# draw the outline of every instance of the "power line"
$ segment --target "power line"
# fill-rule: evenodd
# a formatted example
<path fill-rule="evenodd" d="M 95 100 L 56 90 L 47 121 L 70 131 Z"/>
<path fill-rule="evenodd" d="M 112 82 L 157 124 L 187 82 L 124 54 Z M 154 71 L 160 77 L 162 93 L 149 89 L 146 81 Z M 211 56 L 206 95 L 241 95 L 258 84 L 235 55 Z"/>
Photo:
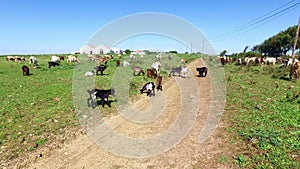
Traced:
<path fill-rule="evenodd" d="M 285 6 L 295 1 L 296 0 L 292 0 L 292 1 L 287 2 L 289 3 L 284 4 L 277 8 L 259 17 L 252 20 L 245 24 L 238 27 L 237 30 L 234 30 L 230 32 L 229 33 L 232 33 L 238 30 L 239 29 L 240 29 L 252 24 L 258 20 L 264 17 L 269 15 L 270 14 L 271 14 L 276 11 Z M 226 33 L 228 34 L 228 32 Z"/>
<path fill-rule="evenodd" d="M 257 18 L 243 25 L 238 27 L 237 29 L 225 34 L 225 35 L 219 37 L 212 40 L 214 41 L 226 38 L 227 37 L 231 36 L 242 31 L 246 29 L 251 30 L 268 22 L 271 20 L 272 20 L 279 17 L 288 12 L 300 6 L 300 2 L 298 2 L 296 3 L 269 16 L 266 15 L 268 15 L 289 4 L 296 0 L 293 0 L 289 2 L 285 4 L 284 4 L 277 8 L 260 17 Z M 249 28 L 254 27 L 251 29 Z M 241 32 L 239 35 L 242 34 Z M 268 20 L 270 20 L 269 21 L 265 21 Z M 246 31 L 242 32 L 245 33 L 245 32 Z M 256 25 L 259 24 L 258 26 Z M 278 15 L 280 16 L 277 16 Z M 266 16 L 268 17 L 265 17 Z M 261 23 L 263 24 L 260 24 Z"/>

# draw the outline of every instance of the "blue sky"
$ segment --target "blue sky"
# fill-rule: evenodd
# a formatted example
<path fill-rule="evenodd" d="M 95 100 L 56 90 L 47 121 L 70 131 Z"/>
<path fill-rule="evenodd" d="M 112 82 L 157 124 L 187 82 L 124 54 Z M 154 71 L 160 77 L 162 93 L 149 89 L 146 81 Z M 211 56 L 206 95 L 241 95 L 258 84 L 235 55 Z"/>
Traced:
<path fill-rule="evenodd" d="M 63 0 L 53 0 L 49 1 L 37 0 L 28 0 L 24 1 L 10 0 L 2 0 L 0 3 L 1 8 L 0 13 L 0 19 L 1 23 L 0 32 L 0 54 L 28 54 L 47 53 L 51 54 L 58 53 L 69 53 L 77 50 L 86 43 L 93 34 L 101 28 L 113 21 L 125 16 L 145 12 L 159 12 L 174 15 L 183 19 L 191 23 L 195 26 L 210 40 L 216 51 L 218 53 L 225 49 L 230 53 L 243 51 L 244 47 L 248 45 L 251 47 L 262 42 L 273 35 L 289 27 L 297 24 L 300 13 L 300 7 L 289 11 L 271 20 L 267 20 L 268 22 L 249 31 L 246 30 L 236 35 L 223 37 L 227 33 L 232 31 L 254 19 L 258 18 L 290 1 L 291 0 L 245 0 L 241 1 L 235 0 L 218 1 L 214 0 L 207 1 L 193 0 L 188 1 L 162 0 L 117 0 L 112 1 L 92 0 L 79 1 Z M 116 46 L 122 48 L 142 49 L 143 48 L 148 49 L 175 50 L 182 51 L 189 50 L 185 46 L 174 40 L 165 37 L 144 35 L 146 36 L 131 37 Z M 295 0 L 285 7 L 287 7 L 300 1 Z"/>

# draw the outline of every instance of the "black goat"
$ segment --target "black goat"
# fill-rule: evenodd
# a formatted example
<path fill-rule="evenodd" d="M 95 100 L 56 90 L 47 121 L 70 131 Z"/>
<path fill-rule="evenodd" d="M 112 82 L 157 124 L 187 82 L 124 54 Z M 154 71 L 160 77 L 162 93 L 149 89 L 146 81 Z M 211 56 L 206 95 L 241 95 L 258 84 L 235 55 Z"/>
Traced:
<path fill-rule="evenodd" d="M 22 66 L 23 76 L 29 76 L 29 67 L 25 65 Z"/>
<path fill-rule="evenodd" d="M 54 66 L 52 67 L 59 66 L 59 63 L 55 62 L 51 62 L 53 61 L 49 62 L 48 63 L 49 68 L 52 68 L 50 67 Z"/>
<path fill-rule="evenodd" d="M 199 75 L 199 77 L 206 77 L 208 69 L 207 67 L 199 67 L 201 68 L 197 67 L 196 70 L 198 71 Z"/>
<path fill-rule="evenodd" d="M 89 108 L 90 107 L 95 108 L 97 105 L 97 100 L 100 99 L 101 99 L 100 101 L 103 108 L 105 103 L 110 107 L 111 107 L 110 103 L 108 99 L 109 95 L 115 96 L 114 95 L 114 91 L 115 93 L 114 89 L 104 90 L 98 89 L 94 88 L 96 89 L 88 90 L 86 91 L 88 92 L 90 96 L 87 100 L 87 104 Z"/>
<path fill-rule="evenodd" d="M 151 97 L 152 95 L 155 96 L 155 84 L 153 82 L 149 82 L 145 84 L 140 90 L 141 94 L 143 93 L 147 93 L 147 96 Z"/>
<path fill-rule="evenodd" d="M 99 71 L 102 73 L 99 75 L 103 75 L 104 70 L 108 67 L 105 65 L 100 65 L 102 66 L 97 66 L 96 69 L 96 74 L 97 76 Z"/>

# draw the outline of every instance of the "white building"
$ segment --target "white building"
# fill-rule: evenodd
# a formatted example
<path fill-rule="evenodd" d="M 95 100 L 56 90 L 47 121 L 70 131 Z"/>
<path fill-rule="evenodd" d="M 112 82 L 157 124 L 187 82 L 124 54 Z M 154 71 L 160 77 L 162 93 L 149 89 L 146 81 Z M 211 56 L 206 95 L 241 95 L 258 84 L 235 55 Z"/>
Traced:
<path fill-rule="evenodd" d="M 84 46 L 80 48 L 80 54 L 94 54 L 94 47 L 89 45 L 84 45 Z"/>
<path fill-rule="evenodd" d="M 141 50 L 137 50 L 130 53 L 133 55 L 137 55 L 144 56 L 145 54 L 145 52 Z"/>
<path fill-rule="evenodd" d="M 95 47 L 92 54 L 105 54 L 110 53 L 110 48 L 106 46 L 101 44 L 102 45 L 97 45 L 99 46 Z"/>
<path fill-rule="evenodd" d="M 90 45 L 84 45 L 84 46 L 80 48 L 80 54 L 105 54 L 110 53 L 111 49 L 110 48 L 106 46 L 101 44 L 102 45 L 99 45 L 95 47 L 94 47 Z"/>
<path fill-rule="evenodd" d="M 115 54 L 123 54 L 123 51 L 116 47 L 114 47 L 110 50 Z"/>

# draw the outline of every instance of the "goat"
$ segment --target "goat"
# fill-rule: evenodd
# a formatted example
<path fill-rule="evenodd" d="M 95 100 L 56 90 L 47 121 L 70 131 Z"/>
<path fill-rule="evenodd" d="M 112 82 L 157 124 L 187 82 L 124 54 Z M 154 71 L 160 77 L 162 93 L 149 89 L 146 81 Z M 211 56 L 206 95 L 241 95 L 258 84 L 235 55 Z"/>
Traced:
<path fill-rule="evenodd" d="M 154 71 L 153 69 L 147 69 L 147 77 L 149 77 L 150 79 L 150 77 L 155 79 L 157 76 L 157 75 Z"/>
<path fill-rule="evenodd" d="M 141 88 L 140 89 L 141 95 L 143 93 L 147 93 L 147 96 L 152 97 L 150 96 L 155 96 L 155 84 L 153 82 L 149 82 L 147 83 Z"/>
<path fill-rule="evenodd" d="M 299 62 L 294 62 L 291 68 L 290 77 L 291 80 L 293 76 L 295 80 L 300 76 L 300 62 L 298 61 Z"/>
<path fill-rule="evenodd" d="M 29 76 L 29 67 L 25 65 L 23 65 L 22 68 L 23 76 Z"/>
<path fill-rule="evenodd" d="M 123 61 L 123 67 L 127 67 L 129 64 L 127 61 Z"/>
<path fill-rule="evenodd" d="M 207 67 L 197 67 L 196 70 L 198 71 L 199 75 L 199 77 L 206 77 L 208 69 Z"/>
<path fill-rule="evenodd" d="M 90 72 L 86 72 L 85 74 L 85 77 L 92 76 L 94 76 L 95 71 L 94 70 Z"/>
<path fill-rule="evenodd" d="M 67 61 L 68 63 L 75 62 L 79 62 L 79 60 L 76 56 L 70 55 L 67 57 Z"/>
<path fill-rule="evenodd" d="M 142 68 L 135 66 L 133 68 L 132 66 L 133 72 L 133 76 L 135 76 L 137 72 L 137 75 L 143 74 L 141 75 L 145 75 L 145 73 Z"/>
<path fill-rule="evenodd" d="M 37 57 L 36 59 L 34 56 L 33 57 L 32 55 L 29 59 L 29 64 L 33 64 L 35 69 L 36 67 L 37 69 L 38 63 Z"/>
<path fill-rule="evenodd" d="M 97 66 L 96 69 L 96 74 L 98 77 L 98 73 L 100 70 L 102 76 L 103 74 L 104 76 L 103 71 L 108 67 L 105 65 L 103 66 L 102 64 L 101 66 Z"/>
<path fill-rule="evenodd" d="M 50 59 L 51 62 L 59 62 L 60 60 L 60 58 L 56 56 L 51 56 Z"/>
<path fill-rule="evenodd" d="M 89 94 L 89 98 L 87 99 L 87 103 L 88 107 L 90 107 L 95 108 L 97 105 L 97 99 L 100 99 L 100 101 L 103 108 L 105 103 L 110 107 L 111 107 L 110 103 L 108 99 L 109 95 L 110 95 L 114 96 L 115 90 L 113 89 L 104 90 L 98 89 L 94 88 L 96 89 L 88 90 L 87 91 Z"/>
<path fill-rule="evenodd" d="M 157 87 L 157 91 L 160 90 L 162 91 L 162 76 L 158 76 L 156 83 Z"/>
<path fill-rule="evenodd" d="M 116 67 L 120 67 L 120 60 L 117 60 L 116 63 Z"/>
<path fill-rule="evenodd" d="M 51 61 L 49 62 L 48 63 L 49 68 L 51 68 L 53 65 L 53 67 L 57 66 L 61 65 L 60 64 L 56 62 Z"/>
<path fill-rule="evenodd" d="M 161 54 L 157 54 L 159 55 L 156 55 L 156 60 L 160 61 L 162 57 Z"/>
<path fill-rule="evenodd" d="M 182 67 L 180 74 L 184 75 L 181 77 L 186 77 L 188 72 L 188 68 L 186 67 Z"/>
<path fill-rule="evenodd" d="M 171 70 L 169 75 L 171 78 L 171 75 L 173 75 L 173 77 L 176 72 L 180 77 L 180 75 L 182 68 L 183 67 L 174 67 L 176 68 L 171 68 Z"/>

